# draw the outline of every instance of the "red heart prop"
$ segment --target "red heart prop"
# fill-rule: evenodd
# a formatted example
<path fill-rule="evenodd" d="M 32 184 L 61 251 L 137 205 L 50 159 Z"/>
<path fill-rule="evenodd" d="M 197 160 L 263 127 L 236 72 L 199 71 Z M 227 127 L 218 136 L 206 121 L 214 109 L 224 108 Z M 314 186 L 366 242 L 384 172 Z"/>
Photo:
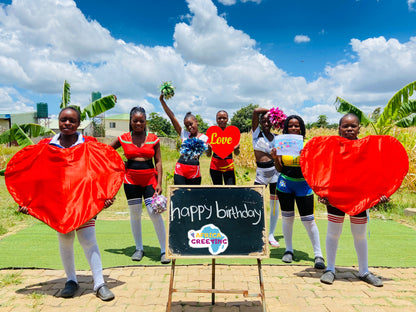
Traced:
<path fill-rule="evenodd" d="M 9 162 L 5 174 L 5 179 L 8 190 L 16 202 L 20 205 L 28 208 L 29 214 L 44 222 L 56 230 L 64 234 L 76 229 L 92 218 L 102 210 L 106 199 L 113 198 L 121 186 L 124 174 L 124 163 L 116 151 L 108 145 L 96 142 L 86 142 L 75 147 L 62 149 L 48 144 L 39 144 L 26 147 L 15 154 Z"/>
<path fill-rule="evenodd" d="M 301 153 L 300 163 L 303 174 L 310 187 L 321 197 L 326 197 L 331 205 L 350 215 L 355 215 L 377 204 L 382 195 L 389 197 L 399 188 L 408 171 L 409 163 L 406 151 L 400 142 L 391 136 L 370 136 L 357 140 L 350 140 L 337 136 L 322 136 L 311 139 L 305 146 Z"/>
<path fill-rule="evenodd" d="M 227 126 L 224 131 L 218 126 L 212 126 L 207 129 L 206 135 L 208 136 L 208 144 L 210 144 L 213 152 L 223 159 L 230 155 L 234 151 L 234 147 L 238 145 L 240 140 L 240 132 L 238 128 L 234 126 Z"/>

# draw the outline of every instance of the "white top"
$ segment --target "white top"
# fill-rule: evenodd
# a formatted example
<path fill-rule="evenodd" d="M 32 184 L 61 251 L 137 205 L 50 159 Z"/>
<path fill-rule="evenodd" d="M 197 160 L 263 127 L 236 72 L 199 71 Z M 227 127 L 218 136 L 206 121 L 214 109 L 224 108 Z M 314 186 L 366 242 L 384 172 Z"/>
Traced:
<path fill-rule="evenodd" d="M 186 131 L 187 130 L 182 129 L 180 136 L 180 137 L 183 143 L 185 140 L 190 138 L 190 132 Z M 200 134 L 197 138 L 201 140 L 205 143 L 207 143 L 209 137 L 204 134 Z"/>
<path fill-rule="evenodd" d="M 49 144 L 54 145 L 61 148 L 65 148 L 64 147 L 60 145 L 59 140 L 61 133 L 57 133 L 59 134 L 54 135 Z M 83 135 L 81 133 L 77 132 L 78 136 L 78 138 L 76 142 L 72 145 L 69 147 L 71 147 L 84 143 L 85 140 L 84 139 Z"/>
<path fill-rule="evenodd" d="M 273 137 L 273 138 L 270 142 L 266 136 L 261 132 L 260 127 L 257 127 L 252 133 L 252 139 L 253 149 L 257 151 L 261 151 L 265 153 L 270 154 L 273 147 L 274 149 L 275 145 L 275 141 L 274 143 L 275 137 L 276 135 L 272 133 Z"/>

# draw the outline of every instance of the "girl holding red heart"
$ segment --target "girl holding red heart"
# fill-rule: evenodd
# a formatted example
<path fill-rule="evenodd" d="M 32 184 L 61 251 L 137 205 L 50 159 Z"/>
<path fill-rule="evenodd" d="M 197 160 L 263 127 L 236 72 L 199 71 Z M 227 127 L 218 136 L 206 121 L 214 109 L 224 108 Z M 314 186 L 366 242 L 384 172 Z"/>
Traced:
<path fill-rule="evenodd" d="M 279 174 L 275 168 L 271 152 L 274 147 L 274 142 L 275 134 L 271 132 L 272 125 L 269 119 L 269 110 L 265 108 L 255 108 L 252 117 L 252 141 L 257 167 L 256 172 L 255 185 L 269 185 L 270 195 L 270 225 L 268 241 L 271 246 L 276 248 L 280 247 L 279 242 L 275 239 L 274 232 L 277 224 L 279 213 L 279 203 L 276 191 L 276 187 Z"/>
<path fill-rule="evenodd" d="M 200 170 L 199 156 L 195 158 L 193 157 L 188 157 L 182 153 L 175 166 L 174 179 L 174 185 L 200 185 L 202 180 Z M 183 129 L 179 122 L 170 108 L 169 108 L 164 100 L 164 96 L 162 92 L 159 99 L 164 110 L 170 119 L 175 130 L 179 135 L 183 143 L 189 139 L 195 138 L 201 140 L 205 145 L 209 138 L 204 134 L 200 133 L 198 127 L 198 122 L 195 116 L 190 112 L 187 113 L 184 118 L 184 123 L 185 129 Z"/>
<path fill-rule="evenodd" d="M 232 153 L 224 158 L 222 158 L 215 153 L 212 153 L 211 145 L 208 145 L 208 149 L 207 154 L 208 157 L 212 155 L 210 166 L 210 174 L 212 181 L 214 185 L 235 185 L 236 181 L 233 158 L 233 153 Z M 227 128 L 228 118 L 228 114 L 225 110 L 221 110 L 217 112 L 216 117 L 217 124 L 223 131 Z M 239 155 L 240 151 L 239 149 L 240 145 L 234 146 L 234 154 Z"/>
<path fill-rule="evenodd" d="M 288 263 L 292 263 L 294 255 L 292 241 L 294 218 L 295 220 L 294 203 L 296 202 L 302 223 L 307 231 L 309 237 L 311 241 L 314 252 L 314 267 L 317 269 L 325 269 L 325 264 L 320 245 L 319 231 L 315 221 L 314 212 L 314 201 L 313 192 L 307 183 L 302 173 L 299 162 L 301 156 L 281 155 L 276 155 L 276 149 L 273 149 L 272 154 L 276 168 L 280 173 L 277 183 L 277 194 L 280 202 L 282 213 L 282 228 L 286 249 L 281 261 Z M 289 134 L 300 135 L 305 138 L 306 131 L 303 119 L 296 115 L 291 115 L 284 121 L 283 134 Z"/>
<path fill-rule="evenodd" d="M 67 281 L 64 288 L 61 292 L 60 296 L 66 298 L 70 298 L 74 296 L 79 287 L 75 270 L 74 255 L 74 250 L 73 246 L 76 232 L 80 244 L 82 247 L 91 269 L 94 283 L 94 290 L 97 297 L 105 301 L 113 300 L 114 295 L 104 282 L 100 252 L 97 244 L 95 230 L 95 217 L 75 230 L 65 234 L 58 232 L 59 247 L 62 263 L 67 277 Z M 56 134 L 54 137 L 41 140 L 38 144 L 48 144 L 56 146 L 60 148 L 69 148 L 88 142 L 98 142 L 94 137 L 84 136 L 77 131 L 80 124 L 80 113 L 75 107 L 67 107 L 62 109 L 58 116 L 60 133 Z M 111 205 L 115 198 L 105 200 L 105 208 Z M 24 207 L 19 207 L 19 211 L 23 213 L 28 213 L 28 208 Z M 63 183 L 66 181 L 57 181 Z"/>
<path fill-rule="evenodd" d="M 141 261 L 144 255 L 141 224 L 142 206 L 142 198 L 144 198 L 145 205 L 149 216 L 154 226 L 159 242 L 161 250 L 161 263 L 167 264 L 171 261 L 165 257 L 165 252 L 166 234 L 164 222 L 161 214 L 155 214 L 151 204 L 154 194 L 160 195 L 162 191 L 162 163 L 159 138 L 154 133 L 147 133 L 146 128 L 146 115 L 145 110 L 141 107 L 133 107 L 130 112 L 129 132 L 121 135 L 109 145 L 116 149 L 122 146 L 127 161 L 124 179 L 124 188 L 127 199 L 130 212 L 130 219 L 133 236 L 135 241 L 136 249 L 132 256 L 132 261 Z"/>
<path fill-rule="evenodd" d="M 359 264 L 359 278 L 364 281 L 374 286 L 379 287 L 383 286 L 382 280 L 370 272 L 368 266 L 368 249 L 366 233 L 367 227 L 368 209 L 356 215 L 350 216 L 350 225 Z M 328 216 L 328 226 L 326 240 L 326 248 L 328 264 L 327 269 L 321 277 L 321 282 L 327 284 L 333 284 L 335 277 L 335 262 L 338 243 L 342 231 L 345 213 L 330 204 L 327 198 L 319 198 L 320 203 L 326 204 Z M 351 140 L 357 140 L 360 128 L 360 119 L 354 114 L 350 113 L 343 116 L 339 122 L 339 135 L 344 138 Z M 387 196 L 382 196 L 379 202 L 388 202 Z"/>

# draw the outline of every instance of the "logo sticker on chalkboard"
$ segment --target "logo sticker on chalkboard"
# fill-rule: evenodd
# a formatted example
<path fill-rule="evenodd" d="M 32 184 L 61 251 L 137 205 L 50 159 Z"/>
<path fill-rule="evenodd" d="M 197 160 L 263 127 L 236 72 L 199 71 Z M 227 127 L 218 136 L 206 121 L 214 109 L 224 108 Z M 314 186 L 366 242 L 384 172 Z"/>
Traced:
<path fill-rule="evenodd" d="M 204 225 L 199 231 L 192 230 L 188 231 L 189 246 L 192 248 L 208 248 L 209 252 L 213 255 L 217 255 L 223 252 L 227 249 L 228 245 L 228 239 L 226 235 L 221 232 L 219 228 L 212 224 Z"/>

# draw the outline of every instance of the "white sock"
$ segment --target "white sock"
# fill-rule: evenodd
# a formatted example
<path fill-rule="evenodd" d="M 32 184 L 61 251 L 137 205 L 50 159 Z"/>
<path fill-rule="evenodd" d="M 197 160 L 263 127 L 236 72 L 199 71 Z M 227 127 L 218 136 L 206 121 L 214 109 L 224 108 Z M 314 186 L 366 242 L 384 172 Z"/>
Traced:
<path fill-rule="evenodd" d="M 270 222 L 269 237 L 269 241 L 271 241 L 275 240 L 274 234 L 278 219 L 279 215 L 279 202 L 278 200 L 270 199 Z"/>
<path fill-rule="evenodd" d="M 166 237 L 166 232 L 163 218 L 161 214 L 154 214 L 150 204 L 151 202 L 151 198 L 146 198 L 148 199 L 145 199 L 146 206 L 149 216 L 153 223 L 158 239 L 160 245 L 161 253 L 165 253 Z"/>
<path fill-rule="evenodd" d="M 366 218 L 357 218 L 351 217 L 351 230 L 353 237 L 358 260 L 359 268 L 359 276 L 363 276 L 369 272 L 368 265 L 368 247 L 366 234 L 367 228 Z"/>
<path fill-rule="evenodd" d="M 292 237 L 293 233 L 293 227 L 295 215 L 294 217 L 294 211 L 282 211 L 282 230 L 285 242 L 286 247 L 286 251 L 290 251 L 293 253 Z"/>
<path fill-rule="evenodd" d="M 77 283 L 77 279 L 76 275 L 74 257 L 74 247 L 73 247 L 75 235 L 75 230 L 66 234 L 64 234 L 57 232 L 58 236 L 59 247 L 61 259 L 67 277 L 67 281 L 71 280 Z"/>
<path fill-rule="evenodd" d="M 142 231 L 141 225 L 142 205 L 142 200 L 141 198 L 138 198 L 134 199 L 130 199 L 128 200 L 128 204 L 130 212 L 130 219 L 131 229 L 134 239 L 136 247 L 136 250 L 143 250 Z"/>
<path fill-rule="evenodd" d="M 328 215 L 328 219 L 334 220 L 332 221 L 328 220 L 328 224 L 326 240 L 327 269 L 335 273 L 335 266 L 336 256 L 339 239 L 341 235 L 343 227 L 344 216 Z"/>
<path fill-rule="evenodd" d="M 77 230 L 78 240 L 84 251 L 84 253 L 89 264 L 92 272 L 94 283 L 94 291 L 98 290 L 98 287 L 104 284 L 103 272 L 101 259 L 99 250 L 96 239 L 95 230 L 95 226 L 90 226 Z"/>
<path fill-rule="evenodd" d="M 322 254 L 320 243 L 319 231 L 314 218 L 314 214 L 306 216 L 301 216 L 301 220 L 307 232 L 313 247 L 315 257 L 323 257 Z"/>

